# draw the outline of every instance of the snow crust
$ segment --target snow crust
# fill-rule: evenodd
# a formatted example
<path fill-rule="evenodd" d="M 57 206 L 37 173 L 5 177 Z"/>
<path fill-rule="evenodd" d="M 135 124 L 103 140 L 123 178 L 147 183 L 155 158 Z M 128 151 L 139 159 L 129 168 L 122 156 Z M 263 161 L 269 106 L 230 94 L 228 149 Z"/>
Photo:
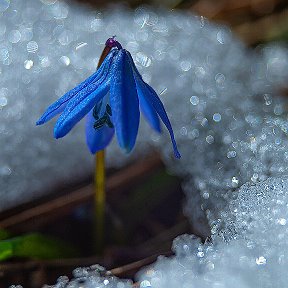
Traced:
<path fill-rule="evenodd" d="M 245 184 L 237 191 L 238 197 L 232 201 L 226 211 L 221 213 L 222 219 L 228 226 L 223 233 L 225 242 L 221 236 L 213 236 L 212 241 L 202 244 L 199 238 L 193 235 L 182 235 L 175 239 L 173 247 L 176 256 L 172 258 L 161 258 L 151 267 L 139 273 L 140 283 L 151 283 L 147 286 L 160 288 L 170 286 L 207 288 L 212 287 L 225 287 L 245 288 L 259 287 L 263 288 L 274 287 L 283 287 L 287 285 L 288 277 L 286 272 L 288 251 L 287 237 L 288 233 L 287 225 L 288 209 L 288 179 L 273 177 L 255 184 Z"/>

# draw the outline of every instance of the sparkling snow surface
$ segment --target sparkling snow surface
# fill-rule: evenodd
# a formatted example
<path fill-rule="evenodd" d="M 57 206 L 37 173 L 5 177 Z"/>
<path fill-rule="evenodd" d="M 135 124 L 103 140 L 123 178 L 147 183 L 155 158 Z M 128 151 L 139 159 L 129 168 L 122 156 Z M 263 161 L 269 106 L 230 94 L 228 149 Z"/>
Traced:
<path fill-rule="evenodd" d="M 194 236 L 182 235 L 175 239 L 173 247 L 176 256 L 169 259 L 165 258 L 158 260 L 155 265 L 139 273 L 140 283 L 151 283 L 143 287 L 163 288 L 168 287 L 210 288 L 208 287 L 227 288 L 231 287 L 240 288 L 250 288 L 287 287 L 288 277 L 286 272 L 288 261 L 288 245 L 287 241 L 288 233 L 287 221 L 288 217 L 288 178 L 270 178 L 253 185 L 246 183 L 238 190 L 238 199 L 232 200 L 227 210 L 227 214 L 222 213 L 222 220 L 229 224 L 231 229 L 224 230 L 224 235 L 231 239 L 226 243 L 218 236 L 213 236 L 213 244 L 200 244 L 200 240 Z"/>
<path fill-rule="evenodd" d="M 132 284 L 133 284 L 131 280 L 120 280 L 107 271 L 101 266 L 97 264 L 86 268 L 78 268 L 74 269 L 72 273 L 74 277 L 73 280 L 69 281 L 68 277 L 64 276 L 60 276 L 57 281 L 57 283 L 53 286 L 44 285 L 44 288 L 85 288 L 133 288 Z M 12 288 L 19 288 L 17 287 L 9 287 Z"/>
<path fill-rule="evenodd" d="M 54 140 L 52 136 L 54 121 L 41 127 L 35 127 L 35 122 L 48 105 L 93 72 L 106 39 L 116 34 L 118 40 L 132 55 L 144 79 L 156 89 L 164 103 L 169 115 L 182 156 L 181 160 L 174 159 L 168 133 L 160 136 L 152 132 L 143 120 L 138 136 L 136 149 L 128 159 L 113 141 L 108 150 L 108 166 L 121 166 L 136 157 L 142 156 L 154 146 L 160 150 L 169 170 L 184 178 L 183 186 L 187 197 L 185 211 L 199 234 L 209 235 L 210 231 L 206 218 L 211 228 L 213 244 L 209 243 L 202 245 L 195 236 L 179 236 L 174 243 L 175 257 L 159 260 L 154 266 L 139 274 L 142 287 L 261 287 L 287 287 L 287 234 L 288 174 L 287 108 L 288 101 L 280 95 L 280 88 L 288 87 L 288 49 L 280 46 L 262 46 L 253 51 L 248 49 L 232 35 L 228 28 L 207 22 L 204 18 L 180 12 L 152 11 L 146 8 L 139 8 L 134 12 L 118 9 L 103 13 L 65 4 L 56 0 L 0 0 L 0 70 L 1 74 L 0 101 L 0 210 L 35 198 L 57 185 L 91 173 L 93 159 L 85 146 L 84 127 L 79 125 L 64 139 Z M 92 267 L 79 285 L 76 280 L 65 286 L 68 280 L 63 276 L 55 287 L 130 287 L 130 283 L 119 282 L 114 278 L 109 283 Z"/>

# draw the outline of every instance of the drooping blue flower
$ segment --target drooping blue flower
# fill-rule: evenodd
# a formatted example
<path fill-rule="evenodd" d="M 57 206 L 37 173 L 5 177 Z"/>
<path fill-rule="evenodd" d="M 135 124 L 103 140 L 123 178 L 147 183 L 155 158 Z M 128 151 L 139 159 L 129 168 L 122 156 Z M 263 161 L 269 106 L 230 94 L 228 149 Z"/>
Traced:
<path fill-rule="evenodd" d="M 59 138 L 64 137 L 74 126 L 78 122 L 87 114 L 86 127 L 86 141 L 91 153 L 95 153 L 100 150 L 104 149 L 110 142 L 115 132 L 117 137 L 118 142 L 121 148 L 128 152 L 134 147 L 138 131 L 140 115 L 139 106 L 145 117 L 153 129 L 158 132 L 161 133 L 160 118 L 169 131 L 174 151 L 175 157 L 180 158 L 180 154 L 178 150 L 171 125 L 164 107 L 157 94 L 151 86 L 144 82 L 134 63 L 130 53 L 122 48 L 121 44 L 113 38 L 109 38 L 106 43 L 106 48 L 111 49 L 110 51 L 97 71 L 84 81 L 64 95 L 50 106 L 36 123 L 38 125 L 44 124 L 56 115 L 61 114 L 54 128 L 54 137 Z"/>

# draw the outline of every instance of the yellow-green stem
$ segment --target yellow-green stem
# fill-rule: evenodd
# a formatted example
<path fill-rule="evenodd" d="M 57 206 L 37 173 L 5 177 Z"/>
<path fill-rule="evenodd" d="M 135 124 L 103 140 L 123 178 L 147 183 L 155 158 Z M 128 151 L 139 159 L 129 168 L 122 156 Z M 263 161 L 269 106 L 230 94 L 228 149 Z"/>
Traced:
<path fill-rule="evenodd" d="M 94 240 L 95 249 L 97 254 L 101 254 L 103 252 L 105 232 L 105 197 L 106 199 L 105 190 L 105 152 L 106 151 L 102 150 L 96 153 L 96 164 L 94 180 L 94 186 L 95 194 L 94 198 L 95 204 L 94 202 L 95 208 L 95 227 L 94 231 L 95 235 Z"/>
<path fill-rule="evenodd" d="M 97 254 L 103 254 L 105 235 L 105 200 L 106 196 L 105 191 L 105 150 L 101 150 L 96 153 L 96 163 L 94 178 L 94 207 L 95 205 L 94 212 L 94 249 Z M 105 46 L 105 47 L 100 57 L 98 64 L 97 69 L 100 67 L 106 56 L 107 56 L 111 49 L 110 47 Z"/>

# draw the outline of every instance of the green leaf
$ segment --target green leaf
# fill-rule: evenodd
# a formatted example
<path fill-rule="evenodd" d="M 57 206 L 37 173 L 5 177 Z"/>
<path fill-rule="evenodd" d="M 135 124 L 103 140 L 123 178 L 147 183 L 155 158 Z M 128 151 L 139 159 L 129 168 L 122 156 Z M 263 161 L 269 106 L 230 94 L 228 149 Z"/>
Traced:
<path fill-rule="evenodd" d="M 4 240 L 0 241 L 0 261 L 2 261 L 10 258 L 13 257 L 13 244 L 10 242 L 6 240 L 2 241 Z"/>
<path fill-rule="evenodd" d="M 65 258 L 75 256 L 78 254 L 76 250 L 66 243 L 52 237 L 43 235 L 38 233 L 33 233 L 25 235 L 5 240 L 0 241 L 0 261 L 2 261 L 14 257 L 28 258 L 39 259 L 46 259 Z"/>
<path fill-rule="evenodd" d="M 10 237 L 10 233 L 7 231 L 3 229 L 0 229 L 0 240 L 2 240 L 6 239 Z"/>

